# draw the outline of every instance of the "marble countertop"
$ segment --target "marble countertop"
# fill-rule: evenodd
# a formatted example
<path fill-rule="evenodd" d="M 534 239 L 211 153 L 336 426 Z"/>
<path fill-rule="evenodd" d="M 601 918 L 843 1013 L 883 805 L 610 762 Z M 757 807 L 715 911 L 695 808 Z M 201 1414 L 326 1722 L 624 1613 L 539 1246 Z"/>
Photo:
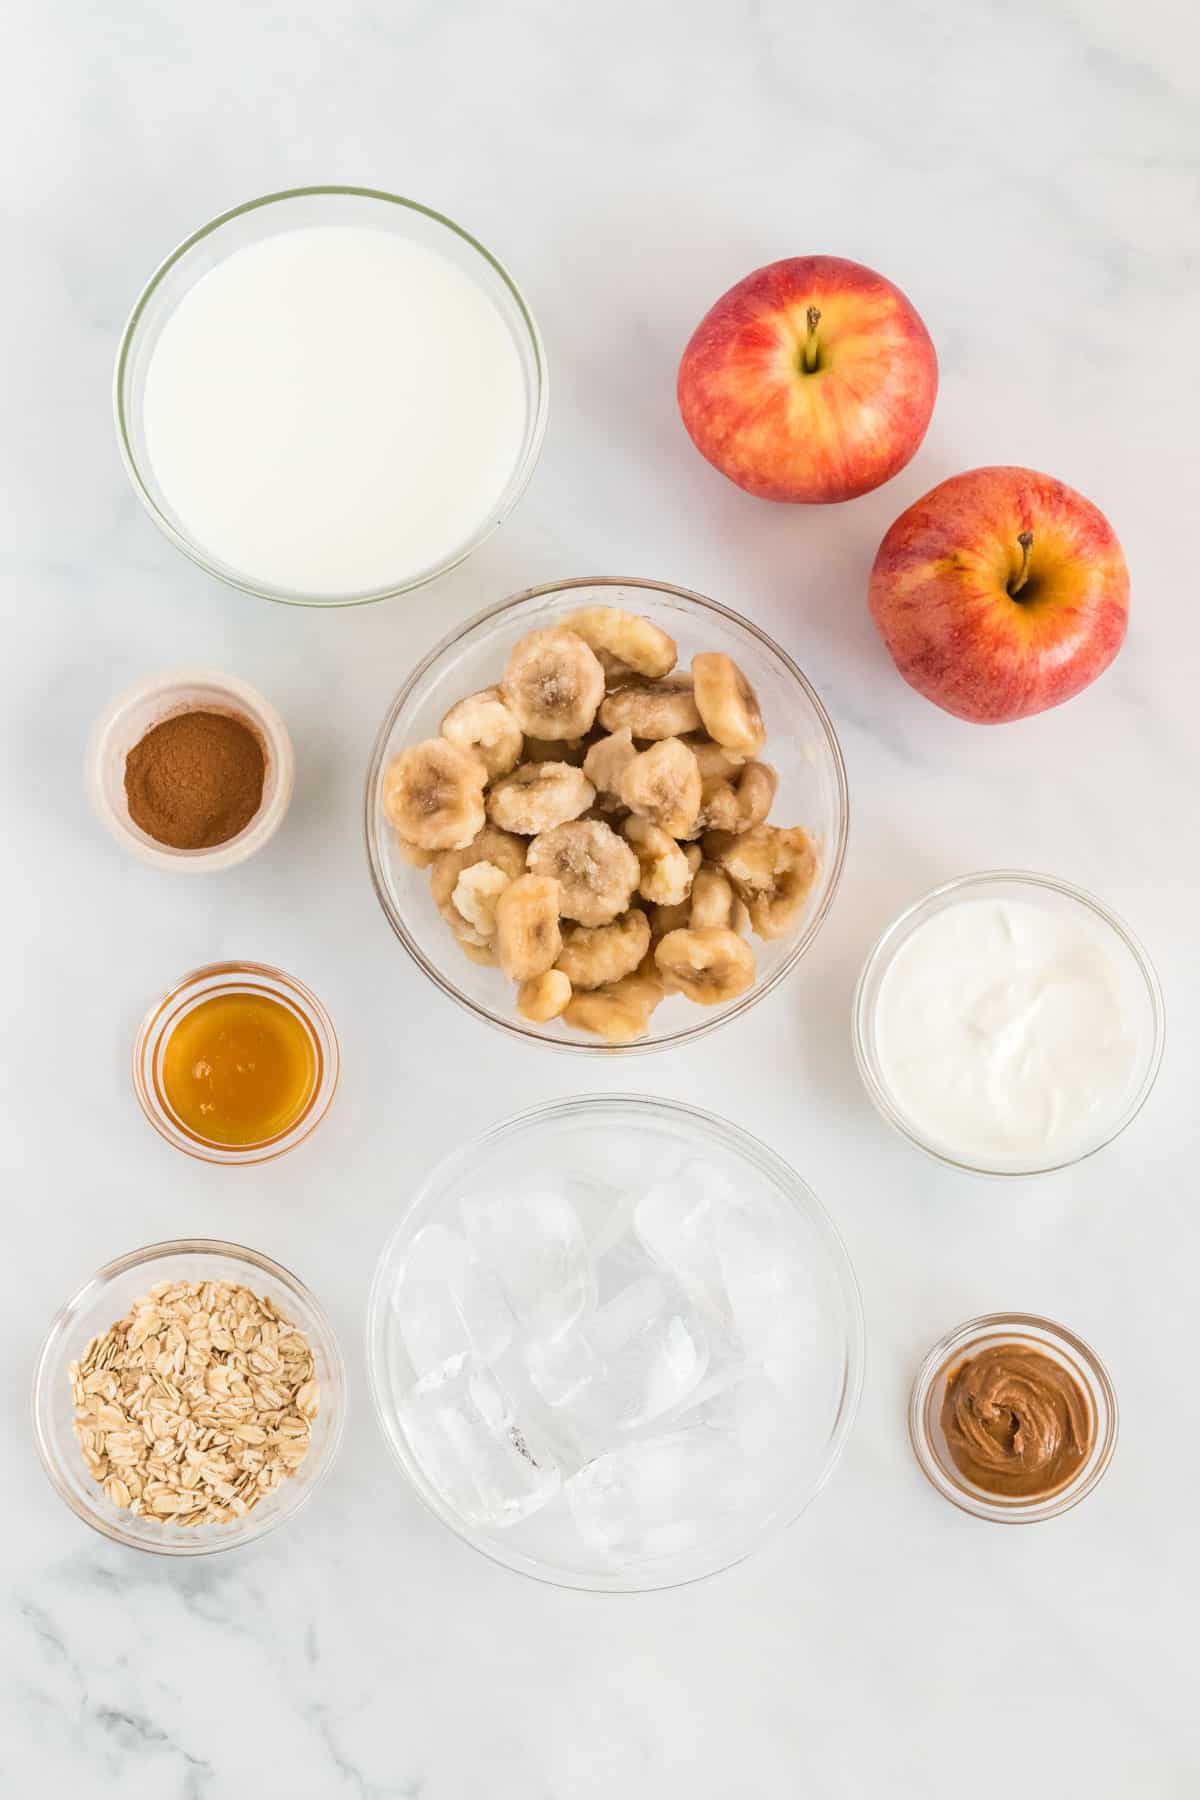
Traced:
<path fill-rule="evenodd" d="M 1182 0 L 901 0 L 802 9 L 781 0 L 516 1 L 160 6 L 19 0 L 4 52 L 5 392 L 0 791 L 6 825 L 0 1358 L 0 1793 L 128 1800 L 547 1800 L 1063 1796 L 1173 1800 L 1200 1794 L 1195 1662 L 1200 1439 L 1195 1417 L 1198 718 L 1195 565 L 1200 27 Z M 436 1523 L 407 1488 L 371 1418 L 361 1332 L 368 1276 L 407 1189 L 447 1144 L 541 1097 L 629 1086 L 710 1106 L 770 1141 L 820 1193 L 846 1237 L 864 1292 L 870 1350 L 862 1413 L 834 1480 L 799 1524 L 741 1567 L 702 1585 L 640 1599 L 557 1592 L 491 1566 Z M 360 839 L 360 783 L 376 723 L 411 664 L 456 620 L 528 583 L 593 572 L 656 576 L 712 594 L 760 621 L 809 672 L 834 717 L 847 757 L 854 819 L 842 891 L 811 957 L 747 1019 L 689 1050 L 608 1066 L 515 1051 L 440 997 L 394 943 L 370 891 Z M 127 308 L 153 265 L 198 222 L 256 192 L 337 179 L 410 192 L 464 221 L 515 270 L 543 324 L 554 382 L 543 462 L 518 512 L 470 563 L 417 599 L 339 614 L 278 609 L 224 590 L 180 558 L 145 518 L 120 471 L 109 414 L 110 363 Z M 254 1243 L 316 1285 L 345 1339 L 353 1393 L 346 1445 L 326 1488 L 291 1526 L 245 1552 L 178 1565 L 121 1551 L 87 1532 L 47 1487 L 30 1442 L 27 1378 L 40 1337 L 61 1299 L 102 1261 L 144 1242 L 198 1232 Z M 919 891 L 963 871 L 1005 864 L 1046 869 L 1096 891 L 1135 926 L 1159 967 L 1169 1006 L 1168 1052 L 1156 1092 L 1136 1125 L 1101 1157 L 1056 1178 L 992 1185 L 934 1167 L 878 1121 L 854 1076 L 846 1018 L 854 976 L 876 930 Z M 939 478 L 982 462 L 1030 463 L 1078 486 L 1112 517 L 1133 569 L 1132 634 L 1113 671 L 1069 706 L 1008 729 L 968 728 L 921 701 L 895 675 L 865 610 L 865 573 L 886 525 Z M 898 280 L 925 316 L 941 355 L 942 393 L 925 447 L 894 483 L 841 510 L 758 504 L 714 475 L 688 445 L 673 404 L 676 356 L 703 309 L 750 267 L 807 249 L 859 257 Z M 923 1481 L 905 1440 L 905 1395 L 926 1346 L 972 1313 L 1011 1306 L 1059 1316 L 1101 1350 L 1121 1396 L 1122 1436 L 1111 1471 L 1086 1506 L 1032 1531 L 999 1529 L 955 1513 Z M 121 855 L 87 813 L 79 769 L 90 721 L 113 693 L 155 667 L 200 660 L 259 684 L 285 714 L 298 748 L 298 792 L 283 833 L 259 859 L 213 882 L 172 883 Z M 318 1136 L 282 1163 L 232 1173 L 187 1162 L 149 1133 L 130 1095 L 127 1048 L 144 1005 L 183 970 L 230 955 L 291 968 L 325 998 L 343 1036 L 344 1090 Z"/>

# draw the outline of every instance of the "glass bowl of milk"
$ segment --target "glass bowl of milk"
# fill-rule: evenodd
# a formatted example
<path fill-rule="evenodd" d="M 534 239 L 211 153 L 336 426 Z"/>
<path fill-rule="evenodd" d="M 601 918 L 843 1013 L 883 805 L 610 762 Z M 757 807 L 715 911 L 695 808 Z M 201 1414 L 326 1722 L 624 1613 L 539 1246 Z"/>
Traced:
<path fill-rule="evenodd" d="M 1151 1092 L 1161 1062 L 1165 1026 L 1162 993 L 1150 959 L 1132 932 L 1094 897 L 1053 876 L 1001 870 L 968 875 L 935 890 L 900 915 L 885 931 L 866 960 L 853 1003 L 853 1040 L 858 1069 L 870 1096 L 885 1119 L 926 1153 L 970 1172 L 999 1175 L 1044 1174 L 1080 1161 L 1111 1142 L 1134 1118 Z"/>
<path fill-rule="evenodd" d="M 508 514 L 530 479 L 544 435 L 549 390 L 539 330 L 519 288 L 496 258 L 456 223 L 415 202 L 366 188 L 314 187 L 268 195 L 223 214 L 189 237 L 157 270 L 134 307 L 121 342 L 115 372 L 114 403 L 119 446 L 136 493 L 167 537 L 203 569 L 245 592 L 293 604 L 342 605 L 383 599 L 420 587 L 464 560 Z"/>

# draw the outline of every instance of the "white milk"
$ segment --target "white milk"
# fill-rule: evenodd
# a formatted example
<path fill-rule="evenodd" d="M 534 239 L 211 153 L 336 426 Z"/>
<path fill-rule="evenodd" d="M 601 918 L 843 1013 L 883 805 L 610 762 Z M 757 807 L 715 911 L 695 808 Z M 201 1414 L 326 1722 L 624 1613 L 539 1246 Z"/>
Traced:
<path fill-rule="evenodd" d="M 1128 1103 L 1143 1051 L 1135 999 L 1129 992 L 1128 977 L 1109 945 L 1080 921 L 1031 903 L 980 899 L 953 903 L 929 918 L 901 945 L 881 981 L 875 1012 L 876 1047 L 885 1086 L 918 1135 L 958 1160 L 985 1167 L 1048 1165 L 1077 1154 L 1115 1125 Z"/>
<path fill-rule="evenodd" d="M 435 251 L 375 229 L 327 226 L 285 232 L 237 251 L 200 279 L 169 318 L 151 355 L 143 402 L 147 449 L 155 475 L 183 531 L 205 552 L 252 582 L 309 593 L 348 595 L 389 587 L 449 558 L 472 538 L 498 502 L 520 458 L 527 418 L 524 376 L 516 344 L 492 299 L 467 275 Z"/>

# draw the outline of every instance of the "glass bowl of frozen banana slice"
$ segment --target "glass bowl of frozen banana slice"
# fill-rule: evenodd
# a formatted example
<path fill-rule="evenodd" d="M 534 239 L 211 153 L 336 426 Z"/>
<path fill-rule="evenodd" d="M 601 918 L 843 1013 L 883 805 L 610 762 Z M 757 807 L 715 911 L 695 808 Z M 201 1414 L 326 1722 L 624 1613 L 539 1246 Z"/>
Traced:
<path fill-rule="evenodd" d="M 844 859 L 848 822 L 847 775 L 833 726 L 811 683 L 787 654 L 753 623 L 701 594 L 650 581 L 584 578 L 531 589 L 480 613 L 430 652 L 399 691 L 379 730 L 365 786 L 365 829 L 372 880 L 384 914 L 406 951 L 446 995 L 510 1035 L 577 1052 L 653 1050 L 683 1044 L 742 1014 L 787 975 L 812 943 L 833 901 Z"/>

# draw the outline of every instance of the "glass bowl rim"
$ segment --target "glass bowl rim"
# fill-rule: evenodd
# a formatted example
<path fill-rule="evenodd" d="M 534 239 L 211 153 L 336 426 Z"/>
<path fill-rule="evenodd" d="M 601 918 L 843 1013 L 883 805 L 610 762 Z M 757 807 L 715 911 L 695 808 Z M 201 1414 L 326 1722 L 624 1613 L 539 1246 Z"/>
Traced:
<path fill-rule="evenodd" d="M 861 1082 L 883 1120 L 931 1159 L 969 1174 L 1002 1180 L 1023 1179 L 1055 1173 L 1078 1165 L 1114 1142 L 1140 1113 L 1155 1085 L 1164 1053 L 1166 1029 L 1165 1003 L 1157 972 L 1144 946 L 1125 922 L 1094 895 L 1061 878 L 1030 870 L 1010 869 L 982 870 L 956 877 L 924 893 L 893 918 L 875 940 L 861 968 L 851 1003 L 852 1048 Z M 1154 1026 L 1153 1041 L 1138 1092 L 1116 1124 L 1097 1142 L 1073 1156 L 1027 1168 L 997 1169 L 975 1164 L 932 1146 L 912 1128 L 875 1075 L 867 1055 L 868 1027 L 875 1013 L 867 1005 L 867 989 L 884 968 L 906 931 L 914 927 L 919 915 L 950 895 L 1000 881 L 1056 892 L 1090 911 L 1121 940 L 1143 979 L 1150 1002 Z"/>
<path fill-rule="evenodd" d="M 829 1484 L 843 1455 L 857 1417 L 865 1379 L 866 1321 L 859 1281 L 843 1237 L 827 1208 L 801 1174 L 765 1141 L 726 1118 L 690 1103 L 654 1095 L 625 1092 L 574 1095 L 542 1102 L 498 1121 L 437 1161 L 411 1191 L 404 1212 L 381 1249 L 372 1274 L 366 1311 L 365 1346 L 368 1384 L 378 1427 L 410 1490 L 438 1523 L 487 1560 L 516 1574 L 571 1591 L 601 1594 L 633 1594 L 663 1591 L 707 1581 L 739 1565 L 791 1527 Z M 825 1460 L 819 1478 L 798 1504 L 778 1507 L 765 1519 L 754 1539 L 729 1560 L 701 1572 L 644 1581 L 572 1578 L 549 1569 L 532 1556 L 512 1557 L 477 1536 L 442 1503 L 429 1497 L 413 1477 L 385 1411 L 381 1320 L 387 1305 L 384 1290 L 385 1271 L 416 1211 L 435 1181 L 447 1179 L 472 1156 L 536 1121 L 548 1122 L 575 1114 L 598 1114 L 629 1106 L 653 1118 L 662 1113 L 712 1129 L 749 1160 L 766 1166 L 792 1203 L 802 1208 L 820 1233 L 846 1305 L 843 1379 Z"/>
<path fill-rule="evenodd" d="M 234 589 L 277 604 L 326 609 L 372 604 L 418 590 L 462 564 L 504 522 L 525 492 L 540 457 L 548 418 L 549 374 L 542 334 L 523 292 L 506 266 L 478 239 L 449 216 L 417 200 L 382 189 L 337 183 L 305 185 L 262 194 L 219 213 L 192 232 L 162 259 L 138 294 L 122 331 L 113 369 L 112 404 L 118 448 L 128 479 L 141 504 L 169 541 L 202 571 Z M 272 587 L 220 567 L 160 509 L 146 483 L 131 441 L 125 394 L 126 374 L 142 322 L 164 279 L 195 247 L 233 221 L 270 206 L 306 198 L 338 196 L 378 201 L 422 215 L 461 239 L 493 268 L 511 295 L 526 332 L 536 372 L 536 393 L 529 426 L 529 441 L 511 476 L 511 491 L 502 510 L 488 514 L 482 525 L 458 553 L 407 578 L 367 592 L 342 596 L 312 595 Z"/>
<path fill-rule="evenodd" d="M 76 1516 L 104 1537 L 123 1546 L 155 1555 L 195 1557 L 237 1549 L 267 1534 L 299 1513 L 324 1481 L 338 1455 L 343 1437 L 348 1400 L 348 1379 L 344 1353 L 326 1309 L 299 1276 L 264 1253 L 231 1241 L 213 1238 L 176 1238 L 142 1246 L 102 1265 L 67 1297 L 53 1316 L 35 1360 L 31 1397 L 32 1427 L 39 1461 L 52 1487 Z M 180 1255 L 221 1256 L 270 1276 L 289 1292 L 316 1321 L 322 1331 L 331 1360 L 331 1388 L 337 1389 L 337 1404 L 320 1460 L 310 1478 L 294 1491 L 287 1508 L 256 1519 L 257 1508 L 247 1515 L 242 1528 L 221 1542 L 153 1543 L 121 1529 L 119 1524 L 84 1506 L 59 1475 L 56 1460 L 42 1430 L 39 1401 L 49 1388 L 52 1367 L 66 1331 L 84 1305 L 122 1275 L 166 1257 Z"/>
<path fill-rule="evenodd" d="M 1110 1466 L 1119 1434 L 1119 1405 L 1112 1379 L 1100 1355 L 1071 1329 L 1042 1315 L 1013 1312 L 994 1312 L 969 1319 L 940 1338 L 923 1357 L 912 1386 L 907 1414 L 909 1440 L 920 1469 L 937 1493 L 967 1514 L 988 1523 L 1021 1524 L 1042 1522 L 1071 1510 L 1092 1492 Z M 1076 1474 L 1075 1480 L 1041 1500 L 1022 1503 L 976 1493 L 949 1475 L 930 1442 L 926 1426 L 927 1401 L 936 1379 L 951 1359 L 985 1338 L 1021 1337 L 1033 1328 L 1074 1355 L 1095 1388 L 1087 1394 L 1094 1411 L 1097 1392 L 1103 1402 L 1106 1419 L 1105 1433 L 1094 1461 Z"/>
<path fill-rule="evenodd" d="M 131 1073 L 134 1092 L 144 1116 L 166 1143 L 199 1161 L 226 1167 L 254 1166 L 276 1159 L 301 1145 L 327 1116 L 340 1084 L 341 1065 L 340 1043 L 331 1017 L 318 996 L 299 979 L 274 966 L 253 961 L 232 960 L 205 964 L 188 972 L 150 1004 L 136 1032 L 132 1048 Z M 261 975 L 282 985 L 295 1000 L 310 1029 L 321 1041 L 326 1061 L 326 1073 L 315 1086 L 307 1109 L 279 1140 L 277 1136 L 258 1145 L 234 1146 L 209 1145 L 197 1138 L 194 1144 L 184 1142 L 167 1128 L 145 1079 L 144 1062 L 149 1040 L 164 1011 L 196 984 L 217 976 L 248 976 Z M 322 1105 L 316 1104 L 326 1081 L 329 1088 Z"/>
<path fill-rule="evenodd" d="M 831 718 L 815 687 L 787 652 L 755 622 L 710 597 L 683 587 L 645 577 L 577 577 L 535 585 L 480 610 L 443 637 L 414 667 L 387 709 L 372 746 L 364 790 L 364 834 L 368 866 L 377 901 L 391 929 L 413 961 L 440 990 L 468 1013 L 517 1041 L 554 1052 L 589 1056 L 646 1055 L 692 1043 L 742 1016 L 790 975 L 817 937 L 838 892 L 844 867 L 851 816 L 845 759 Z M 643 589 L 667 595 L 715 613 L 752 635 L 800 687 L 815 715 L 832 761 L 838 813 L 837 839 L 828 857 L 828 880 L 823 900 L 776 968 L 714 1017 L 704 1017 L 658 1040 L 613 1045 L 543 1037 L 514 1017 L 501 1017 L 473 1001 L 425 955 L 392 905 L 383 870 L 382 834 L 376 828 L 375 796 L 389 741 L 399 715 L 422 680 L 455 645 L 479 627 L 532 600 L 585 588 Z"/>

